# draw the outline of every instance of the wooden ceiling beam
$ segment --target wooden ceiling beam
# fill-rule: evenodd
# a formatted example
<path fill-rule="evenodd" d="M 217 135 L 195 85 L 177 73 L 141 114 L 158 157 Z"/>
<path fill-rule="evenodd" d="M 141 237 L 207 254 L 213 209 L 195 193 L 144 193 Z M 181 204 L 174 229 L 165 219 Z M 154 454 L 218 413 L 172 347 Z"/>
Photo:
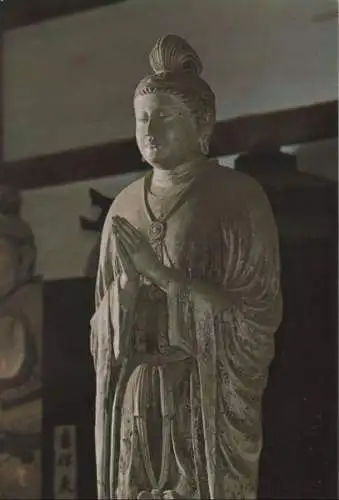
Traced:
<path fill-rule="evenodd" d="M 333 101 L 300 108 L 241 117 L 217 123 L 211 145 L 211 157 L 217 157 L 252 151 L 268 151 L 286 145 L 298 144 L 338 137 L 338 101 Z M 108 176 L 119 175 L 144 170 L 148 167 L 141 160 L 134 138 L 127 140 L 44 156 L 2 163 L 2 179 L 12 183 L 20 189 L 31 189 L 80 181 Z"/>
<path fill-rule="evenodd" d="M 261 114 L 250 115 L 216 123 L 215 132 L 212 139 L 211 151 L 213 156 L 220 156 L 234 154 L 242 152 L 260 150 L 269 150 L 283 146 L 317 141 L 338 136 L 338 101 L 330 101 L 312 105 Z"/>
<path fill-rule="evenodd" d="M 54 19 L 63 16 L 71 15 L 92 9 L 124 2 L 125 0 L 2 0 L 0 4 L 0 8 L 1 24 L 2 30 L 9 30 Z"/>

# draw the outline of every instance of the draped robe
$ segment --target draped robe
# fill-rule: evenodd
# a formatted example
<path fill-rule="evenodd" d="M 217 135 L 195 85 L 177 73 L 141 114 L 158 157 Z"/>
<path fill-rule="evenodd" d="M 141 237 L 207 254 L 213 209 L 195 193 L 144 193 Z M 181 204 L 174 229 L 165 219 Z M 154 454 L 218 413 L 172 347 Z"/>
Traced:
<path fill-rule="evenodd" d="M 162 455 L 160 446 L 151 459 L 145 441 L 152 442 L 152 428 L 155 441 L 166 442 L 166 474 L 159 490 L 174 490 L 186 498 L 232 499 L 256 497 L 259 461 L 262 445 L 261 402 L 267 379 L 269 366 L 274 354 L 274 334 L 280 324 L 282 313 L 278 240 L 275 222 L 266 196 L 256 181 L 245 175 L 207 160 L 204 172 L 194 183 L 184 202 L 168 221 L 163 258 L 165 265 L 174 267 L 183 273 L 184 282 L 171 282 L 167 293 L 157 290 L 146 280 L 141 280 L 139 287 L 126 298 L 120 287 L 114 236 L 112 232 L 112 216 L 123 216 L 146 236 L 149 224 L 142 201 L 142 178 L 136 181 L 121 192 L 112 205 L 103 228 L 96 291 L 96 311 L 91 321 L 91 347 L 97 379 L 96 412 L 96 449 L 98 492 L 99 498 L 136 498 L 141 491 L 157 490 L 151 480 L 156 481 L 161 472 L 155 470 Z M 201 281 L 208 283 L 225 296 L 225 307 L 217 308 L 212 298 L 200 292 L 194 284 Z M 149 341 L 154 341 L 161 360 L 157 363 L 148 362 Z M 158 397 L 161 411 L 148 417 L 148 409 Z M 149 418 L 154 423 L 147 427 L 142 424 Z M 157 434 L 156 414 L 161 425 Z M 154 371 L 158 365 L 161 369 L 155 378 Z M 160 434 L 166 426 L 169 435 Z"/>

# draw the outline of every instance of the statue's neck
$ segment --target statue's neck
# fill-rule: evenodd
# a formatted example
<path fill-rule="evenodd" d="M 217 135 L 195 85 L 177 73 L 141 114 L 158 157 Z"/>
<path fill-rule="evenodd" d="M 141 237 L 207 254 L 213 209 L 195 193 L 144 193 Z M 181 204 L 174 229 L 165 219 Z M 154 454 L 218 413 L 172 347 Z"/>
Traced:
<path fill-rule="evenodd" d="M 166 190 L 172 187 L 179 186 L 190 182 L 200 173 L 202 166 L 205 161 L 205 158 L 200 158 L 200 157 L 191 161 L 178 166 L 170 170 L 165 170 L 155 167 L 153 169 L 152 179 L 151 183 L 151 187 L 157 189 L 162 189 Z"/>

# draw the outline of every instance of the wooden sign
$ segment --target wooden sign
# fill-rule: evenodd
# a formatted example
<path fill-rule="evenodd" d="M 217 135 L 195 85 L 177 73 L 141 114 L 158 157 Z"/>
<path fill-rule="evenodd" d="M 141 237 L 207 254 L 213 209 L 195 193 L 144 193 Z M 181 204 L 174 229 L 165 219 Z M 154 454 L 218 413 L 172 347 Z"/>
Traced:
<path fill-rule="evenodd" d="M 64 426 L 56 426 L 54 432 L 54 499 L 72 500 L 77 499 L 77 477 L 76 442 L 76 427 L 73 425 L 68 425 Z"/>

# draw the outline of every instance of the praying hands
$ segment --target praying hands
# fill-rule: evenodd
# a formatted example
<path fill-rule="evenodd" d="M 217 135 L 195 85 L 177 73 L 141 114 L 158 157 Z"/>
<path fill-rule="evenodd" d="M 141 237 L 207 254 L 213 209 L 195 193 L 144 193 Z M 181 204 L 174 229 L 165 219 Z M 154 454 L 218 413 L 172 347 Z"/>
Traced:
<path fill-rule="evenodd" d="M 127 279 L 135 280 L 137 274 L 141 274 L 161 288 L 166 288 L 166 272 L 167 268 L 160 261 L 149 243 L 143 235 L 131 224 L 124 218 L 116 216 L 113 219 L 113 230 L 116 237 L 116 241 L 117 251 L 121 266 Z"/>

